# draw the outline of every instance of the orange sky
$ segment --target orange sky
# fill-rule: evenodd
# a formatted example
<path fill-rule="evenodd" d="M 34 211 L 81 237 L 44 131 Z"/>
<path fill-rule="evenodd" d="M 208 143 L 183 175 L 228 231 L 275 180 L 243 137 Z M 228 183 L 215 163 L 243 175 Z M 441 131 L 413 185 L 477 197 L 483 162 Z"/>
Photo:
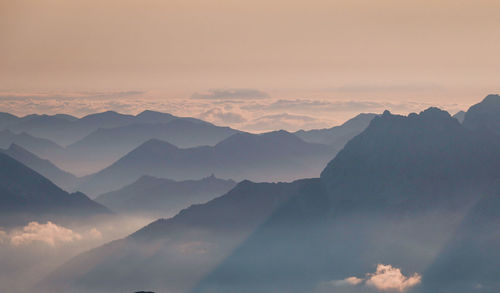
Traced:
<path fill-rule="evenodd" d="M 0 89 L 1 93 L 124 91 L 144 91 L 157 93 L 155 97 L 165 99 L 189 99 L 193 93 L 216 89 L 259 89 L 275 99 L 380 100 L 396 102 L 434 102 L 438 105 L 452 104 L 468 105 L 500 89 L 500 1 L 469 1 L 446 0 L 436 1 L 366 0 L 313 1 L 256 0 L 252 1 L 206 0 L 70 0 L 0 0 Z"/>

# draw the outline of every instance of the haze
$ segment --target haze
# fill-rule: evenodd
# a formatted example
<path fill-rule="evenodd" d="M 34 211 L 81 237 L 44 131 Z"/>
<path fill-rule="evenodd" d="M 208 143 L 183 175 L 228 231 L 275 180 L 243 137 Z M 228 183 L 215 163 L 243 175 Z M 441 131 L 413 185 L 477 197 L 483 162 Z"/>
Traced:
<path fill-rule="evenodd" d="M 387 108 L 402 114 L 425 109 L 432 104 L 454 112 L 466 108 L 488 93 L 497 92 L 500 75 L 500 18 L 500 4 L 496 1 L 275 1 L 125 1 L 40 1 L 32 0 L 10 1 L 2 0 L 0 6 L 0 84 L 2 109 L 17 114 L 62 112 L 81 115 L 112 109 L 136 114 L 151 105 L 143 104 L 146 97 L 162 110 L 179 115 L 202 115 L 208 104 L 217 111 L 211 121 L 252 131 L 261 131 L 277 128 L 289 129 L 325 127 L 342 122 L 361 111 L 371 112 Z M 213 102 L 193 103 L 191 96 L 213 89 L 253 89 L 265 92 L 269 99 L 303 99 L 339 102 L 359 101 L 385 104 L 375 109 L 358 108 L 347 113 L 313 115 L 297 109 L 247 111 L 237 106 L 216 107 Z M 303 121 L 306 117 L 288 117 L 292 122 L 276 123 L 275 127 L 259 127 L 254 125 L 261 116 L 284 114 L 313 117 L 314 121 Z M 58 101 L 65 96 L 80 98 L 84 95 L 98 98 L 55 108 L 40 97 L 53 97 Z M 142 92 L 137 103 L 123 92 Z M 20 96 L 29 98 L 35 105 L 11 99 Z"/>

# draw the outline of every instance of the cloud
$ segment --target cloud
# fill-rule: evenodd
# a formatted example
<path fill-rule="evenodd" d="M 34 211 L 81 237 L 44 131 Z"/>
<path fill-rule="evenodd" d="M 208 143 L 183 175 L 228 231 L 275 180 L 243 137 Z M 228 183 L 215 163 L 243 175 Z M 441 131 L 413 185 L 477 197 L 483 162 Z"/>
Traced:
<path fill-rule="evenodd" d="M 268 94 L 262 91 L 254 89 L 213 89 L 205 93 L 194 93 L 191 97 L 195 99 L 256 99 L 269 98 Z"/>
<path fill-rule="evenodd" d="M 95 228 L 91 228 L 93 229 L 89 230 L 88 235 L 91 239 L 101 239 L 103 237 L 101 232 L 97 229 Z"/>
<path fill-rule="evenodd" d="M 356 85 L 348 85 L 332 88 L 325 89 L 330 91 L 347 93 L 354 92 L 356 93 L 361 92 L 365 92 L 369 93 L 378 92 L 413 92 L 432 91 L 443 90 L 442 86 L 435 84 L 402 84 L 386 85 L 364 84 L 360 84 Z"/>
<path fill-rule="evenodd" d="M 415 273 L 408 277 L 402 274 L 401 269 L 388 265 L 382 264 L 378 264 L 375 273 L 370 273 L 366 274 L 366 278 L 360 278 L 353 276 L 340 280 L 334 280 L 320 283 L 320 287 L 337 287 L 356 286 L 364 283 L 366 286 L 374 288 L 380 291 L 404 292 L 413 287 L 421 283 L 421 274 Z"/>
<path fill-rule="evenodd" d="M 331 125 L 313 117 L 306 115 L 300 115 L 284 113 L 279 114 L 275 114 L 265 115 L 254 119 L 250 122 L 244 126 L 244 129 L 252 131 L 269 131 L 281 129 L 285 129 L 291 131 L 297 130 L 303 128 L 323 128 Z"/>
<path fill-rule="evenodd" d="M 387 291 L 404 292 L 409 289 L 421 283 L 421 275 L 415 273 L 408 277 L 402 274 L 401 270 L 397 268 L 390 265 L 378 264 L 377 267 L 376 272 L 372 274 L 367 274 L 366 285 L 373 287 L 381 291 Z"/>
<path fill-rule="evenodd" d="M 337 287 L 346 286 L 355 286 L 361 284 L 364 280 L 361 278 L 356 277 L 352 276 L 353 277 L 349 277 L 342 280 L 336 280 L 328 282 L 330 284 Z"/>
<path fill-rule="evenodd" d="M 35 242 L 41 242 L 54 247 L 59 244 L 69 243 L 81 240 L 82 236 L 75 232 L 70 229 L 57 225 L 49 221 L 45 224 L 41 224 L 37 222 L 31 222 L 21 230 L 12 232 L 10 236 L 10 243 L 14 246 L 18 246 L 27 245 L 31 244 Z"/>
<path fill-rule="evenodd" d="M 200 114 L 197 117 L 204 120 L 212 122 L 216 124 L 237 124 L 245 122 L 246 120 L 243 116 L 237 113 L 225 111 L 219 108 L 213 108 Z"/>
<path fill-rule="evenodd" d="M 1 230 L 0 231 L 0 244 L 2 244 L 7 241 L 8 241 L 9 238 L 7 233 L 5 231 Z"/>

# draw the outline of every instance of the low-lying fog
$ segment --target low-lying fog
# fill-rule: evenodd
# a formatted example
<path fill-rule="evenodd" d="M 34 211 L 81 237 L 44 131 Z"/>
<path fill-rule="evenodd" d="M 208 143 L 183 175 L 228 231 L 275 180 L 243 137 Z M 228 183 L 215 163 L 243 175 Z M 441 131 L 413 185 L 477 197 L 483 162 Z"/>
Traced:
<path fill-rule="evenodd" d="M 22 293 L 28 292 L 42 279 L 59 266 L 78 254 L 113 240 L 123 238 L 154 220 L 153 218 L 135 216 L 131 217 L 120 216 L 93 227 L 86 225 L 66 227 L 54 222 L 31 222 L 25 226 L 6 229 L 0 228 L 0 285 L 0 292 Z"/>

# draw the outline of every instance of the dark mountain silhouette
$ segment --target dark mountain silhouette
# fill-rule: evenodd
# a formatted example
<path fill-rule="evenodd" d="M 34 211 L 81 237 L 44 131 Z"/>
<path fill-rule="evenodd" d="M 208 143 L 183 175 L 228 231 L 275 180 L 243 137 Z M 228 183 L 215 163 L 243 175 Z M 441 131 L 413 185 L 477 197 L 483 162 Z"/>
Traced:
<path fill-rule="evenodd" d="M 186 149 L 182 149 L 163 141 L 155 139 L 148 141 L 126 155 L 110 166 L 95 174 L 85 177 L 79 189 L 89 194 L 97 194 L 120 188 L 136 180 L 143 175 L 148 175 L 179 180 L 199 178 L 208 174 L 214 174 L 221 178 L 230 178 L 237 180 L 247 179 L 258 181 L 285 181 L 303 177 L 312 177 L 317 176 L 326 163 L 333 155 L 334 151 L 329 147 L 324 145 L 307 143 L 290 133 L 283 131 L 278 131 L 259 135 L 244 133 L 236 134 L 222 141 L 213 147 L 206 146 Z"/>
<path fill-rule="evenodd" d="M 45 286 L 109 292 L 127 291 L 138 286 L 173 292 L 322 292 L 321 284 L 330 285 L 325 292 L 374 292 L 373 288 L 363 284 L 353 287 L 335 285 L 348 276 L 369 277 L 376 264 L 391 264 L 406 271 L 424 273 L 423 282 L 416 290 L 425 288 L 427 292 L 440 292 L 440 288 L 457 288 L 461 290 L 444 292 L 470 292 L 470 287 L 458 285 L 477 282 L 482 286 L 493 286 L 488 292 L 498 292 L 496 260 L 498 254 L 495 249 L 500 239 L 497 228 L 498 195 L 500 190 L 500 141 L 497 135 L 467 129 L 445 112 L 435 108 L 431 108 L 417 115 L 397 116 L 385 111 L 382 116 L 374 118 L 366 130 L 351 140 L 327 166 L 318 178 L 278 184 L 242 182 L 227 194 L 204 204 L 192 206 L 170 219 L 156 221 L 124 239 L 110 243 L 74 258 L 46 280 Z M 125 266 L 128 270 L 116 272 L 116 268 Z M 455 257 L 466 262 L 457 264 Z M 492 262 L 487 258 L 492 253 Z"/>
<path fill-rule="evenodd" d="M 56 220 L 60 221 L 79 220 L 93 216 L 110 214 L 109 210 L 101 205 L 93 201 L 83 194 L 79 192 L 70 194 L 61 189 L 44 177 L 6 154 L 0 152 L 0 226 L 22 225 L 32 220 Z"/>
<path fill-rule="evenodd" d="M 18 145 L 13 143 L 8 149 L 1 151 L 6 154 L 30 168 L 48 179 L 58 186 L 66 190 L 73 190 L 77 184 L 78 178 L 72 174 L 63 170 L 62 170 L 48 160 L 42 159 Z"/>
<path fill-rule="evenodd" d="M 143 143 L 151 139 L 158 139 L 167 141 L 179 147 L 193 147 L 203 145 L 214 145 L 229 136 L 239 132 L 227 127 L 220 127 L 207 123 L 189 119 L 172 118 L 169 122 L 158 124 L 133 124 L 120 127 L 106 129 L 102 128 L 97 130 L 66 148 L 66 157 L 73 159 L 71 160 L 84 161 L 84 164 L 99 166 L 103 168 L 109 165 Z M 158 115 L 167 115 L 169 114 L 158 113 Z M 149 121 L 153 119 L 149 118 L 144 120 Z"/>
<path fill-rule="evenodd" d="M 457 112 L 457 113 L 453 115 L 453 118 L 457 119 L 460 123 L 463 123 L 465 117 L 465 113 L 467 112 L 461 111 Z"/>
<path fill-rule="evenodd" d="M 355 136 L 364 131 L 373 118 L 377 116 L 377 114 L 363 113 L 347 121 L 341 125 L 326 129 L 320 129 L 307 131 L 301 130 L 294 133 L 296 135 L 307 142 L 331 145 L 338 151 L 343 148 L 346 143 Z"/>
<path fill-rule="evenodd" d="M 198 180 L 177 181 L 149 176 L 143 176 L 135 182 L 118 190 L 103 194 L 96 198 L 96 201 L 110 208 L 116 212 L 128 214 L 142 214 L 148 216 L 163 217 L 177 213 L 182 209 L 194 204 L 204 203 L 226 193 L 236 185 L 235 181 L 218 179 L 214 175 Z"/>
<path fill-rule="evenodd" d="M 463 123 L 465 127 L 475 130 L 484 131 L 500 134 L 500 95 L 488 95 L 483 101 L 475 105 L 471 106 L 465 115 Z"/>

